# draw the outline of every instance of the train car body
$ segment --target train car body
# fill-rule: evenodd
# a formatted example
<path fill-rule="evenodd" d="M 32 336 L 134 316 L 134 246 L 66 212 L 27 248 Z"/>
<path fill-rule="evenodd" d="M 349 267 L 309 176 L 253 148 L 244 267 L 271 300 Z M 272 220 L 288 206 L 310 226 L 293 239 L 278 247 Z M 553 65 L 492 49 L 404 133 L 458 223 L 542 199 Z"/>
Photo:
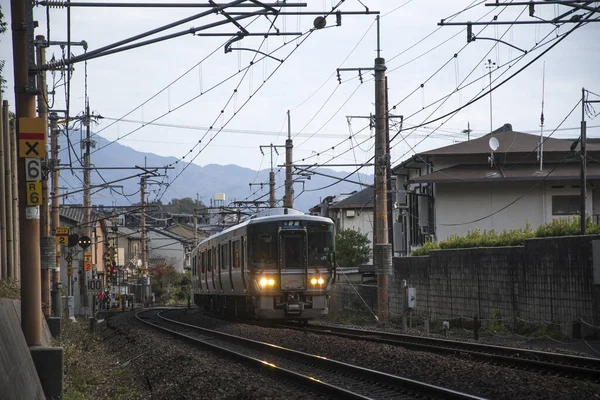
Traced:
<path fill-rule="evenodd" d="M 285 208 L 274 208 L 262 212 L 237 225 L 229 228 L 204 240 L 193 250 L 191 259 L 193 299 L 196 304 L 210 310 L 240 316 L 253 316 L 263 319 L 273 319 L 308 320 L 328 313 L 328 295 L 335 273 L 335 230 L 332 219 L 304 214 L 296 210 Z"/>

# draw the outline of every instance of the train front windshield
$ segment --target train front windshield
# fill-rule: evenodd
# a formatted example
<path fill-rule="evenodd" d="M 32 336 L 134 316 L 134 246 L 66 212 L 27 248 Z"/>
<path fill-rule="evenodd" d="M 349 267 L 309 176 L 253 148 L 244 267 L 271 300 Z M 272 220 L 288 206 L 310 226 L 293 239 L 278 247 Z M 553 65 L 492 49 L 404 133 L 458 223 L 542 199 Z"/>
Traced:
<path fill-rule="evenodd" d="M 308 261 L 309 265 L 326 266 L 330 264 L 331 260 L 331 256 L 334 250 L 334 228 L 332 224 L 320 223 L 309 223 L 307 227 L 308 233 L 308 252 L 309 256 Z"/>

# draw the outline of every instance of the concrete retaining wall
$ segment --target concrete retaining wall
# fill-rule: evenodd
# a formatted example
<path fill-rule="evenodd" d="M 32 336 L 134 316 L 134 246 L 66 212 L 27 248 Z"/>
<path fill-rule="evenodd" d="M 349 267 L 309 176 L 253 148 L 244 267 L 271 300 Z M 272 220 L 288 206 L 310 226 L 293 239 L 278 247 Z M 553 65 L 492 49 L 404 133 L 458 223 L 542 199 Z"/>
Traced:
<path fill-rule="evenodd" d="M 22 332 L 18 315 L 20 314 L 20 306 L 19 302 L 5 299 L 0 299 L 0 394 L 3 399 L 12 400 L 22 399 L 24 400 L 37 399 L 44 400 L 45 396 L 28 347 Z"/>
<path fill-rule="evenodd" d="M 600 313 L 600 236 L 570 237 L 526 240 L 525 246 L 432 251 L 429 256 L 394 258 L 392 275 L 389 288 L 390 316 L 396 317 L 405 313 L 403 280 L 417 289 L 417 314 L 432 319 L 471 318 L 477 316 L 484 320 L 499 314 L 504 321 L 512 324 L 521 321 L 558 324 L 564 333 L 573 334 L 573 322 L 579 322 L 583 332 L 600 333 Z M 334 285 L 330 307 L 333 312 L 353 304 L 357 297 L 348 283 Z M 376 309 L 376 289 L 360 288 L 369 294 L 363 298 L 370 300 L 370 308 Z"/>

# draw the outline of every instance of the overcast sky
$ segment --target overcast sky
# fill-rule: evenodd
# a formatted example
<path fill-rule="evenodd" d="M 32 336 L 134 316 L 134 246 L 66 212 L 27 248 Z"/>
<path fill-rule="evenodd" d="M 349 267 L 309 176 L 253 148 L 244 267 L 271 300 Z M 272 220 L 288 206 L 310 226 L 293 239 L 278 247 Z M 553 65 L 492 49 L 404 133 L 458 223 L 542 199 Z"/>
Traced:
<path fill-rule="evenodd" d="M 269 153 L 261 154 L 258 145 L 283 144 L 287 134 L 286 110 L 291 110 L 291 129 L 294 140 L 296 162 L 362 163 L 373 155 L 373 142 L 366 118 L 349 120 L 345 117 L 374 114 L 374 84 L 370 70 L 362 72 L 364 83 L 360 83 L 357 72 L 341 72 L 342 85 L 337 82 L 336 68 L 372 67 L 376 55 L 377 33 L 374 15 L 342 16 L 342 25 L 336 28 L 334 16 L 327 18 L 327 27 L 297 39 L 293 36 L 245 38 L 232 46 L 267 52 L 284 63 L 247 50 L 224 52 L 225 37 L 201 37 L 188 35 L 87 62 L 87 91 L 92 111 L 105 117 L 92 131 L 140 151 L 185 158 L 199 164 L 235 164 L 254 169 L 269 167 Z M 473 33 L 481 39 L 467 44 L 465 27 L 436 25 L 443 18 L 454 22 L 504 20 L 533 21 L 526 7 L 486 7 L 483 2 L 435 0 L 361 0 L 372 11 L 381 11 L 381 56 L 386 58 L 390 107 L 396 104 L 393 114 L 405 116 L 404 127 L 415 126 L 453 111 L 478 95 L 490 85 L 486 65 L 488 58 L 497 66 L 491 72 L 492 86 L 513 75 L 575 25 L 474 26 Z M 507 122 L 517 131 L 539 133 L 544 64 L 545 68 L 545 133 L 552 132 L 580 99 L 582 87 L 600 94 L 600 24 L 591 23 L 576 30 L 537 61 L 492 93 L 494 130 Z M 139 8 L 72 8 L 71 37 L 74 42 L 85 40 L 92 50 L 204 11 L 197 8 L 175 9 Z M 403 131 L 392 143 L 392 162 L 407 158 L 414 153 L 467 139 L 462 132 L 469 124 L 475 137 L 488 133 L 490 128 L 490 104 L 488 95 L 449 118 L 427 124 L 423 129 Z M 71 82 L 70 115 L 80 114 L 84 108 L 86 65 L 77 63 Z M 8 81 L 7 97 L 13 106 L 12 38 L 9 31 L 1 37 L 0 58 L 8 61 L 3 73 Z M 277 18 L 274 25 L 281 32 L 304 32 L 312 29 L 314 16 Z M 67 37 L 66 10 L 54 8 L 50 10 L 50 39 L 64 41 Z M 47 75 L 50 89 L 54 88 L 53 107 L 66 109 L 64 80 L 58 72 Z M 581 112 L 578 108 L 562 126 L 575 129 L 556 132 L 553 137 L 577 137 Z M 223 20 L 224 16 L 210 16 L 185 23 L 158 36 Z M 242 20 L 250 33 L 268 33 L 270 22 L 263 18 Z M 550 19 L 569 9 L 563 6 L 545 5 L 536 7 L 537 18 Z M 46 9 L 37 6 L 33 14 L 39 22 L 36 35 L 47 35 Z M 329 9 L 339 1 L 309 0 L 308 12 Z M 346 0 L 339 8 L 344 11 L 360 11 L 366 8 L 357 0 Z M 482 38 L 499 38 L 525 51 L 541 45 L 521 58 L 522 52 L 507 45 Z M 47 59 L 63 57 L 59 46 L 47 48 Z M 10 24 L 10 1 L 0 0 L 5 17 Z M 237 28 L 230 25 L 205 32 L 237 32 Z M 589 136 L 600 136 L 599 128 L 589 128 Z M 74 45 L 71 50 L 77 56 L 84 50 Z M 100 158 L 111 146 L 92 154 Z M 142 127 L 142 121 L 164 125 Z M 281 165 L 285 153 L 281 151 L 276 163 Z M 600 117 L 587 125 L 600 125 Z M 434 102 L 453 93 L 445 102 Z M 465 12 L 458 13 L 472 4 L 478 4 Z"/>

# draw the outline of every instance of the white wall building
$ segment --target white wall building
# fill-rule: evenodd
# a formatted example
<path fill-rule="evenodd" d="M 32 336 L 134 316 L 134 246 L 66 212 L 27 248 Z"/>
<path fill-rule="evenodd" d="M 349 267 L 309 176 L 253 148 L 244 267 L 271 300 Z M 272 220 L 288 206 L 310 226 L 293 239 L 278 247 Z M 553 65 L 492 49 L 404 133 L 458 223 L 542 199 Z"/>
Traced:
<path fill-rule="evenodd" d="M 394 255 L 405 255 L 412 249 L 422 244 L 429 237 L 439 241 L 453 234 L 463 235 L 474 229 L 501 231 L 524 228 L 527 222 L 533 229 L 556 218 L 580 215 L 580 152 L 573 140 L 544 138 L 541 163 L 539 150 L 540 136 L 512 131 L 511 124 L 505 124 L 502 128 L 480 138 L 420 153 L 393 168 L 397 183 L 394 216 Z M 600 213 L 600 186 L 596 183 L 600 178 L 600 164 L 594 160 L 600 160 L 600 145 L 591 141 L 586 144 L 588 153 L 586 215 L 597 221 Z M 499 146 L 494 152 L 490 149 L 489 140 L 493 137 L 498 140 Z"/>

